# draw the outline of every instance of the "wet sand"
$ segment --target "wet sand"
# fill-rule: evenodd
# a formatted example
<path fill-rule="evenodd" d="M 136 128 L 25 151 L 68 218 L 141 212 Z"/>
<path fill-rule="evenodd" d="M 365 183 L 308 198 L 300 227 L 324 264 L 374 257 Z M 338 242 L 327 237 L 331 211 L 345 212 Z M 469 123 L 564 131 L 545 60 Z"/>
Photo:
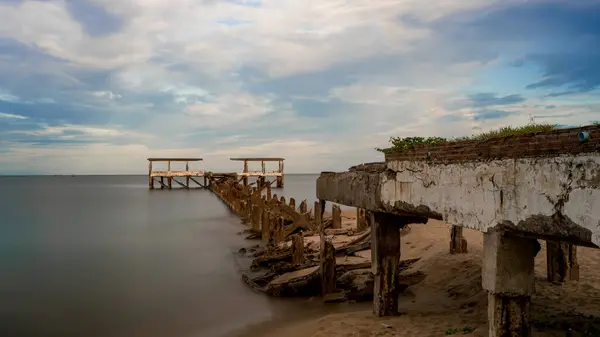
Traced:
<path fill-rule="evenodd" d="M 419 272 L 425 274 L 422 281 L 407 288 L 398 300 L 402 316 L 381 318 L 374 317 L 371 311 L 371 303 L 347 304 L 343 312 L 331 313 L 290 322 L 281 321 L 262 326 L 262 329 L 248 329 L 241 337 L 260 336 L 264 337 L 395 336 L 420 336 L 427 337 L 451 335 L 474 336 L 487 336 L 487 295 L 481 286 L 481 270 L 483 235 L 479 232 L 465 229 L 464 234 L 468 242 L 469 253 L 452 255 L 448 251 L 450 226 L 432 219 L 427 225 L 411 225 L 410 230 L 402 238 L 402 259 L 422 258 L 401 275 L 413 274 Z M 600 335 L 600 320 L 596 318 L 586 318 L 585 315 L 600 315 L 600 250 L 578 247 L 581 281 L 564 284 L 551 284 L 546 281 L 546 261 L 545 244 L 541 241 L 543 249 L 536 256 L 536 293 L 532 300 L 532 316 L 535 336 L 564 336 L 569 326 L 573 329 L 573 336 L 583 335 L 582 331 L 587 330 L 587 336 Z M 364 251 L 361 255 L 368 256 L 371 251 Z M 349 218 L 353 214 L 344 212 Z"/>

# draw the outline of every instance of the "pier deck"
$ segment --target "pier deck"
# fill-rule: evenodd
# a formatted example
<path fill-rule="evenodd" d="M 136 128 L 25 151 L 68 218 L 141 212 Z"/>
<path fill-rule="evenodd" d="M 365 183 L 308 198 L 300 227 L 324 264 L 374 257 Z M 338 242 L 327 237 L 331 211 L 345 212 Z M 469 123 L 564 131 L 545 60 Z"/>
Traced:
<path fill-rule="evenodd" d="M 173 181 L 182 188 L 186 189 L 195 188 L 205 188 L 209 185 L 205 171 L 201 170 L 190 170 L 190 162 L 198 162 L 204 160 L 201 158 L 148 158 L 149 164 L 149 188 L 154 189 L 155 182 L 159 184 L 161 189 L 167 188 L 168 189 L 172 189 Z M 153 171 L 153 162 L 167 162 L 167 170 L 159 170 Z M 185 163 L 185 170 L 172 170 L 171 167 L 172 162 Z M 175 178 L 185 178 L 185 182 L 181 182 Z M 199 177 L 204 177 L 201 181 L 194 179 Z M 196 184 L 191 186 L 190 185 L 190 181 Z"/>
<path fill-rule="evenodd" d="M 276 187 L 281 189 L 284 185 L 284 158 L 262 157 L 246 157 L 242 158 L 229 158 L 233 161 L 243 161 L 244 163 L 243 171 L 236 174 L 242 178 L 244 186 L 248 186 L 249 182 L 249 177 L 253 177 L 257 178 L 257 185 L 261 186 L 265 184 L 270 177 L 275 177 Z M 249 171 L 249 162 L 261 162 L 261 170 Z M 267 171 L 266 166 L 267 162 L 278 162 L 278 170 Z"/>

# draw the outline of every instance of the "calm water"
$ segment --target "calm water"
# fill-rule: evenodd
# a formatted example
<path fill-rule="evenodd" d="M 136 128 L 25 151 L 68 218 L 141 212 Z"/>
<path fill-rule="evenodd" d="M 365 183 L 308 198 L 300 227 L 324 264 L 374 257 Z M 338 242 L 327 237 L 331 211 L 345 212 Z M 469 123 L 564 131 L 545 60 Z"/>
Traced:
<path fill-rule="evenodd" d="M 273 319 L 283 319 L 299 306 L 289 301 L 274 300 L 253 292 L 241 282 L 234 251 L 247 244 L 238 233 L 245 228 L 215 196 L 204 190 L 148 190 L 146 176 L 80 176 L 74 177 L 0 177 L 0 336 L 89 337 L 136 337 L 220 336 L 249 325 Z M 298 203 L 304 198 L 314 201 L 316 175 L 287 175 L 283 195 L 296 197 Z"/>

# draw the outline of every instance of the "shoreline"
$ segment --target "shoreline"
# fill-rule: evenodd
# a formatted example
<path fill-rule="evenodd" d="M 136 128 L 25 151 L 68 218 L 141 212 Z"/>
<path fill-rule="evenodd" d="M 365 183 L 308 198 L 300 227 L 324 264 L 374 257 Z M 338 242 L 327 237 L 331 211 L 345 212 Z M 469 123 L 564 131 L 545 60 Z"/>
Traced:
<path fill-rule="evenodd" d="M 399 274 L 401 292 L 398 305 L 401 315 L 393 317 L 374 317 L 372 310 L 372 300 L 359 303 L 322 303 L 324 299 L 316 295 L 306 301 L 325 308 L 300 317 L 278 321 L 277 317 L 235 332 L 231 337 L 275 337 L 410 336 L 441 336 L 445 335 L 486 336 L 488 332 L 487 321 L 487 294 L 481 283 L 481 273 L 483 249 L 483 233 L 464 228 L 464 236 L 468 243 L 468 253 L 450 254 L 448 246 L 452 226 L 435 220 L 429 220 L 428 224 L 418 224 L 407 226 L 401 236 L 401 261 L 416 260 Z M 544 246 L 535 259 L 536 291 L 532 304 L 532 316 L 533 330 L 536 336 L 564 336 L 565 331 L 571 331 L 576 335 L 587 336 L 600 335 L 600 317 L 595 316 L 600 312 L 600 303 L 594 300 L 600 296 L 600 251 L 579 246 L 582 271 L 581 282 L 572 281 L 564 284 L 554 284 L 546 281 L 546 255 Z M 357 225 L 356 210 L 339 211 L 343 230 Z M 270 249 L 290 249 L 291 239 L 286 237 Z M 352 253 L 370 262 L 370 246 Z M 311 241 L 315 236 L 312 232 L 302 237 L 306 247 L 318 251 Z M 330 212 L 323 214 L 324 222 L 330 225 L 332 216 Z M 248 225 L 255 226 L 249 214 L 245 220 Z M 335 234 L 325 239 L 335 244 Z M 233 208 L 238 207 L 231 201 L 224 200 Z M 321 239 L 316 236 L 319 246 Z"/>

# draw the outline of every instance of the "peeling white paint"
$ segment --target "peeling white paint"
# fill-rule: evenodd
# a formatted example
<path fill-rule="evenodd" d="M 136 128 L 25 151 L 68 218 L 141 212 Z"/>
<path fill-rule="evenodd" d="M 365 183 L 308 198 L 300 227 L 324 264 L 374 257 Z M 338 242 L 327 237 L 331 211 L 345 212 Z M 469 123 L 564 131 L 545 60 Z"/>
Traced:
<path fill-rule="evenodd" d="M 592 231 L 592 243 L 600 247 L 600 156 L 560 156 L 556 157 L 508 159 L 484 162 L 472 162 L 449 164 L 438 164 L 421 161 L 390 161 L 387 168 L 397 173 L 395 179 L 381 175 L 381 201 L 393 206 L 397 200 L 417 206 L 424 205 L 441 214 L 447 223 L 475 229 L 485 232 L 505 220 L 516 224 L 534 215 L 552 216 L 558 209 L 578 225 Z M 564 208 L 560 204 L 560 200 L 564 200 Z"/>

